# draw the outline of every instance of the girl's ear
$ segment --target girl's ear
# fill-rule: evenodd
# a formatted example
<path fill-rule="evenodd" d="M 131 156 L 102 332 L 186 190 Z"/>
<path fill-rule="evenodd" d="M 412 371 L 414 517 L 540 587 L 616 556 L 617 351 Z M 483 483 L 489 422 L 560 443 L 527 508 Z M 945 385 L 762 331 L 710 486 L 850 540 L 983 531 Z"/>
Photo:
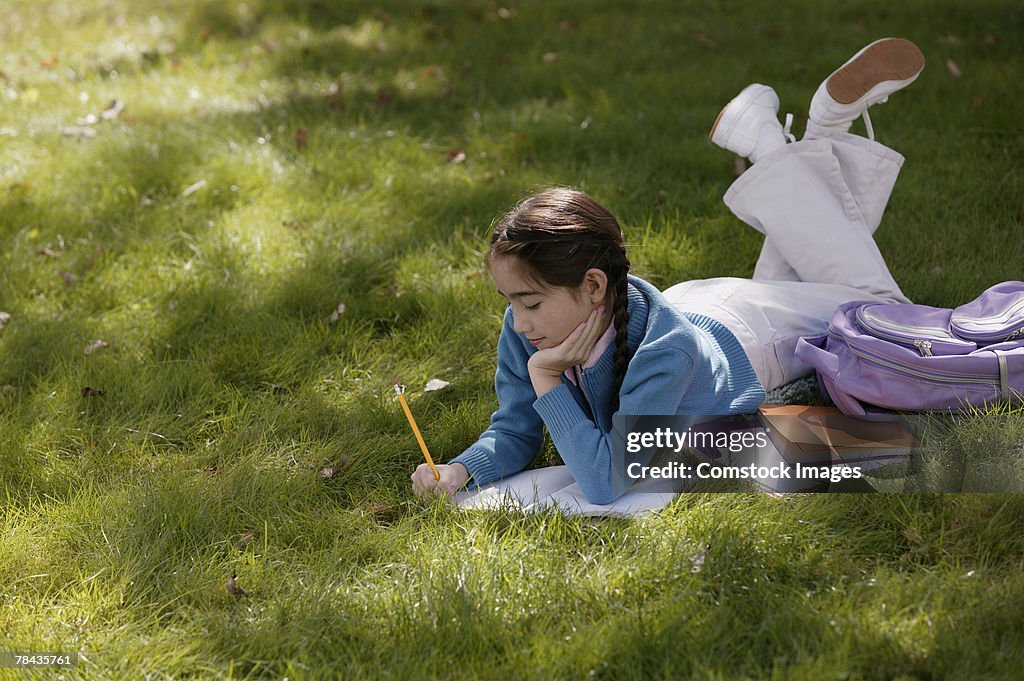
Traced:
<path fill-rule="evenodd" d="M 606 294 L 608 287 L 608 279 L 607 275 L 603 270 L 596 268 L 590 268 L 585 273 L 581 288 L 582 293 L 589 300 L 596 305 L 603 303 L 606 298 Z"/>

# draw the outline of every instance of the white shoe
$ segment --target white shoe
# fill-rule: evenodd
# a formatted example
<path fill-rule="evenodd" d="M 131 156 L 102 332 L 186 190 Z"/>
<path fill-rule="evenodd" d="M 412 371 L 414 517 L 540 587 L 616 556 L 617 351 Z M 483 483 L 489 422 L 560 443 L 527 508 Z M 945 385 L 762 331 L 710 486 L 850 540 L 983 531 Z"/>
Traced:
<path fill-rule="evenodd" d="M 887 101 L 888 96 L 904 88 L 916 79 L 924 67 L 925 59 L 919 48 L 908 40 L 897 38 L 885 38 L 876 41 L 863 48 L 820 84 L 811 101 L 809 112 L 809 121 L 819 126 L 848 130 L 852 121 L 860 116 L 864 117 L 869 139 L 875 139 L 867 109 L 874 104 Z"/>
<path fill-rule="evenodd" d="M 721 110 L 708 136 L 710 140 L 717 145 L 755 162 L 766 154 L 785 144 L 787 137 L 792 141 L 792 136 L 788 134 L 792 116 L 787 114 L 787 124 L 785 128 L 778 121 L 779 99 L 774 90 L 766 85 L 755 83 L 746 87 Z"/>

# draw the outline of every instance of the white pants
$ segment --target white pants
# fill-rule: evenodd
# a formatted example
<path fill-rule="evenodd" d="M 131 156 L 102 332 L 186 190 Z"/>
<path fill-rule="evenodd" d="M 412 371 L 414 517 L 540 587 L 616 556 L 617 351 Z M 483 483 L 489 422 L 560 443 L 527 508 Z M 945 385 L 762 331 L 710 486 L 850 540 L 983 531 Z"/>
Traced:
<path fill-rule="evenodd" d="M 721 278 L 684 282 L 666 289 L 665 296 L 680 310 L 705 314 L 726 325 L 743 345 L 762 384 L 768 391 L 812 371 L 795 357 L 794 350 L 799 336 L 823 334 L 836 306 L 851 299 L 909 303 L 894 280 L 872 236 L 879 223 L 904 158 L 900 154 L 876 142 L 847 133 L 818 130 L 816 135 L 809 130 L 802 141 L 783 146 L 761 159 L 738 178 L 727 191 L 723 199 L 736 216 L 766 236 L 752 279 Z"/>

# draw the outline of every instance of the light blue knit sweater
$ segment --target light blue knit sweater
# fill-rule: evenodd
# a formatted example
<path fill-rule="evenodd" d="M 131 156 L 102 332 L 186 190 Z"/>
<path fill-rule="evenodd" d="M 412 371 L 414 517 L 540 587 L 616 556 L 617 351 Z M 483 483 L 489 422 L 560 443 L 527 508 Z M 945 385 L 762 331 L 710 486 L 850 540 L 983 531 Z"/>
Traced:
<path fill-rule="evenodd" d="M 612 438 L 625 435 L 613 432 L 614 343 L 606 349 L 595 366 L 583 370 L 581 387 L 576 387 L 563 376 L 561 384 L 538 399 L 529 378 L 527 362 L 536 349 L 521 334 L 514 332 L 511 307 L 506 311 L 498 345 L 495 383 L 499 406 L 492 415 L 490 426 L 473 445 L 449 463 L 463 463 L 478 486 L 523 470 L 538 453 L 546 426 L 560 455 L 590 503 L 607 504 L 621 496 L 634 481 L 626 475 L 626 466 L 635 461 L 645 465 L 655 453 L 651 450 L 625 455 L 621 440 L 616 451 Z M 719 415 L 754 412 L 766 395 L 742 347 L 726 326 L 704 315 L 679 312 L 653 285 L 635 276 L 628 277 L 629 345 L 632 355 L 620 392 L 619 415 Z"/>

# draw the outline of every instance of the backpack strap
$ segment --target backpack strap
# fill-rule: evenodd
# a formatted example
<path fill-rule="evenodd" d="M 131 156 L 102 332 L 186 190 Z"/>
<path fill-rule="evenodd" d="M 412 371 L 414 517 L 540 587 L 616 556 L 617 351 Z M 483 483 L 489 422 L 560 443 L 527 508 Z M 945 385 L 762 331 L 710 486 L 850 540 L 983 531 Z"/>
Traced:
<path fill-rule="evenodd" d="M 1001 399 L 1008 402 L 1011 398 L 1009 383 L 1007 360 L 1005 354 L 998 350 L 993 350 L 996 356 L 998 361 Z"/>

